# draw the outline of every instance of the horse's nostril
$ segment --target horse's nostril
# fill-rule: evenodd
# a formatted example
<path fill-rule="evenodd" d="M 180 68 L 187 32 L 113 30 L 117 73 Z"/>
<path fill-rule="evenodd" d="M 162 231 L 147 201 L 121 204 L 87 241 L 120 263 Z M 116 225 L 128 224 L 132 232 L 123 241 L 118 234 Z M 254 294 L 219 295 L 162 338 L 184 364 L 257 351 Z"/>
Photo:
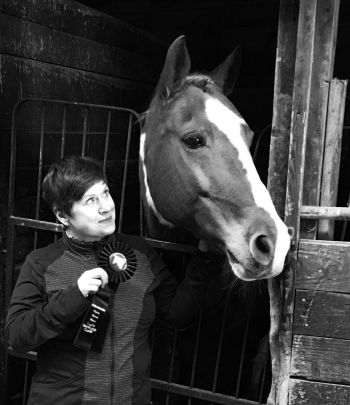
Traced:
<path fill-rule="evenodd" d="M 268 265 L 272 259 L 273 251 L 273 246 L 271 241 L 267 235 L 261 234 L 255 234 L 251 239 L 250 243 L 250 247 L 251 253 L 256 262 L 262 265 Z"/>
<path fill-rule="evenodd" d="M 266 235 L 262 235 L 257 237 L 255 242 L 256 246 L 261 252 L 265 254 L 269 254 L 271 250 L 271 247 L 267 236 Z"/>

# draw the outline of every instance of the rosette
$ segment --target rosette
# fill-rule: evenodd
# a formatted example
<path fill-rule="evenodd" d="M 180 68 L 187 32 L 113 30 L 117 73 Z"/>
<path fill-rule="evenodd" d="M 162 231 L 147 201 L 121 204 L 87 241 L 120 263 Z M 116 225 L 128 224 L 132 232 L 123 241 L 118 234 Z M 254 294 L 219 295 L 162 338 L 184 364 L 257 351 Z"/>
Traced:
<path fill-rule="evenodd" d="M 120 282 L 124 282 L 130 279 L 134 274 L 136 270 L 137 266 L 137 258 L 134 251 L 131 249 L 127 243 L 119 241 L 112 241 L 107 244 L 98 254 L 98 262 L 99 266 L 103 268 L 107 272 L 109 279 L 109 283 L 114 284 L 119 284 Z"/>

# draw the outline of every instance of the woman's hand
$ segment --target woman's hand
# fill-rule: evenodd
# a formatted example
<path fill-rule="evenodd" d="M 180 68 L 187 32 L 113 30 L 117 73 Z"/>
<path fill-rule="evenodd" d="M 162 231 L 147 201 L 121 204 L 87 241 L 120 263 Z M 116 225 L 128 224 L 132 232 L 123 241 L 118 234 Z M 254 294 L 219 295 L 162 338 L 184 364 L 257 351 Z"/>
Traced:
<path fill-rule="evenodd" d="M 78 287 L 82 294 L 86 297 L 91 293 L 96 293 L 100 287 L 103 288 L 108 282 L 108 276 L 105 270 L 99 267 L 93 269 L 85 271 L 80 277 L 77 282 Z"/>

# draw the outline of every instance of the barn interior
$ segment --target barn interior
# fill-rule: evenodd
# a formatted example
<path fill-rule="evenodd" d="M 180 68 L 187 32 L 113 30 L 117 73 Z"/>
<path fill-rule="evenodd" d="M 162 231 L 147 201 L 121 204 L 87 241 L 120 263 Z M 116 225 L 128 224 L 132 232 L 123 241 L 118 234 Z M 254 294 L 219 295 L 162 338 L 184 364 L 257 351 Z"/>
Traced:
<path fill-rule="evenodd" d="M 13 119 L 12 112 L 17 102 L 28 98 L 51 99 L 130 108 L 140 114 L 146 110 L 163 64 L 168 46 L 178 35 L 185 35 L 194 71 L 209 71 L 218 65 L 236 46 L 240 46 L 242 54 L 241 70 L 231 99 L 255 134 L 251 149 L 257 169 L 264 183 L 267 183 L 274 97 L 275 72 L 280 0 L 131 0 L 119 0 L 45 1 L 39 7 L 36 1 L 25 0 L 21 6 L 14 0 L 9 0 L 0 5 L 2 80 L 0 146 L 1 268 L 5 268 L 8 238 L 7 231 L 9 180 Z M 231 321 L 223 338 L 226 360 L 215 375 L 216 347 L 221 337 L 212 333 L 213 328 L 220 331 L 223 307 L 211 314 L 211 318 L 202 330 L 204 338 L 195 382 L 187 369 L 183 380 L 175 373 L 172 380 L 198 389 L 211 390 L 213 374 L 218 377 L 217 393 L 257 403 L 265 403 L 269 392 L 271 373 L 265 338 L 269 327 L 269 301 L 267 290 L 259 288 L 257 311 L 251 314 L 250 333 L 242 318 L 247 308 L 238 295 L 231 296 Z M 21 108 L 15 122 L 22 131 L 16 159 L 16 190 L 12 208 L 20 217 L 35 218 L 37 192 L 36 185 L 40 144 L 41 106 L 29 104 Z M 333 77 L 347 79 L 350 74 L 350 61 L 347 54 L 350 39 L 350 4 L 343 0 L 340 5 L 339 24 Z M 139 233 L 139 211 L 137 165 L 138 151 L 136 141 L 132 144 L 129 177 L 130 191 L 127 197 L 123 232 Z M 345 109 L 337 206 L 349 205 L 349 188 L 347 179 L 350 168 L 350 104 L 347 100 Z M 28 361 L 9 356 L 11 383 L 6 395 L 12 397 L 13 404 L 19 404 L 27 394 L 23 387 L 35 368 L 35 361 Z M 33 229 L 23 228 L 16 237 L 17 270 L 35 241 L 39 246 L 46 244 L 52 233 L 45 231 L 34 234 Z M 188 403 L 185 395 L 164 394 L 161 387 L 155 393 L 155 405 Z M 51 144 L 46 146 L 42 169 L 44 174 L 51 162 L 59 156 L 59 143 L 52 134 Z M 56 105 L 46 110 L 48 125 L 53 133 L 60 130 L 62 112 Z M 66 120 L 72 134 L 79 132 L 85 123 L 83 107 Z M 120 147 L 119 141 L 110 145 L 107 166 L 110 173 L 118 170 L 123 157 L 112 153 Z M 107 118 L 104 113 L 98 112 L 89 120 L 89 132 L 102 133 Z M 183 333 L 182 339 L 187 345 L 182 356 L 187 358 L 194 347 L 196 329 Z M 350 229 L 344 221 L 336 223 L 336 240 L 350 240 Z M 89 143 L 87 152 L 97 158 L 101 155 L 102 146 L 96 140 Z M 80 153 L 81 136 L 67 142 L 69 153 Z M 154 370 L 154 378 L 167 379 L 167 366 L 157 363 Z M 41 204 L 39 220 L 53 221 L 52 216 L 45 206 Z M 111 176 L 112 187 L 116 196 L 123 179 Z M 126 131 L 127 123 L 120 113 L 112 119 Z M 240 365 L 242 342 L 247 352 L 244 366 Z M 192 404 L 206 404 L 213 403 L 198 396 Z M 163 355 L 169 346 L 160 351 Z"/>

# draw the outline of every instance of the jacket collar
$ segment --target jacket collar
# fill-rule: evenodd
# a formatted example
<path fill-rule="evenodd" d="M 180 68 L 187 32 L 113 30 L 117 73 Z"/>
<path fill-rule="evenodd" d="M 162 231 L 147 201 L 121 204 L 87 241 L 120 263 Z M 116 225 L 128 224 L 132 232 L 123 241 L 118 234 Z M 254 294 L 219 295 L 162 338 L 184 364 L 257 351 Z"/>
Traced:
<path fill-rule="evenodd" d="M 98 241 L 88 242 L 79 240 L 68 236 L 65 231 L 63 234 L 63 243 L 66 248 L 67 249 L 75 253 L 83 255 L 96 254 L 104 247 L 106 243 L 114 238 L 114 235 L 109 235 L 102 238 Z"/>

